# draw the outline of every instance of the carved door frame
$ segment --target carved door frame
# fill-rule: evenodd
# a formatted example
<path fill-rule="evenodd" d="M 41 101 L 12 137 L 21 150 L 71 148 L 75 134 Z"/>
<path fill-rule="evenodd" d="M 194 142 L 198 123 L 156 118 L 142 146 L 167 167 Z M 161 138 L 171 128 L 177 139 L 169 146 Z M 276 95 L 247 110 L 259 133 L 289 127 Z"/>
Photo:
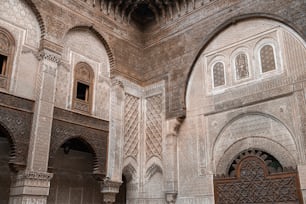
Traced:
<path fill-rule="evenodd" d="M 214 184 L 215 204 L 225 204 L 254 203 L 264 204 L 273 203 L 277 204 L 286 203 L 288 204 L 303 203 L 298 174 L 296 169 L 290 168 L 284 168 L 279 172 L 271 172 L 268 167 L 269 160 L 265 160 L 265 154 L 259 151 L 252 150 L 248 150 L 236 160 L 234 175 L 230 176 L 231 175 L 214 176 Z"/>

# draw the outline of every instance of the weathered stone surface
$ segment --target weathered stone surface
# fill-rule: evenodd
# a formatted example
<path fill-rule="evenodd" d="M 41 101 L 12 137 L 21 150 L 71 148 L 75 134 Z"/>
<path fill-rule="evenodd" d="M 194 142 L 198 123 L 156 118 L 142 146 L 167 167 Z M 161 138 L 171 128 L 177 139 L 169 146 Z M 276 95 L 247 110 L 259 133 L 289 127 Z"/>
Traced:
<path fill-rule="evenodd" d="M 0 185 L 6 191 L 12 187 L 12 192 L 0 193 L 0 201 L 10 199 L 10 203 L 53 203 L 78 204 L 107 202 L 114 204 L 117 192 L 122 199 L 134 204 L 187 203 L 214 203 L 214 174 L 227 174 L 232 166 L 240 162 L 232 160 L 246 150 L 255 149 L 269 153 L 284 167 L 297 167 L 304 199 L 306 194 L 304 181 L 306 157 L 305 147 L 306 119 L 306 27 L 306 0 L 253 1 L 225 0 L 126 1 L 118 0 L 4 0 L 0 10 L 0 28 L 11 37 L 12 46 L 6 47 L 8 39 L 0 36 L 1 55 L 0 92 L 0 143 L 4 148 L 0 152 L 1 177 L 6 178 Z M 86 64 L 91 72 L 90 80 L 84 80 L 85 70 L 76 73 L 75 68 L 80 64 Z M 9 74 L 4 75 L 4 60 L 10 54 Z M 87 88 L 78 90 L 77 82 L 85 83 Z M 47 172 L 55 173 L 50 183 L 51 175 Z M 103 187 L 98 185 L 105 180 Z"/>

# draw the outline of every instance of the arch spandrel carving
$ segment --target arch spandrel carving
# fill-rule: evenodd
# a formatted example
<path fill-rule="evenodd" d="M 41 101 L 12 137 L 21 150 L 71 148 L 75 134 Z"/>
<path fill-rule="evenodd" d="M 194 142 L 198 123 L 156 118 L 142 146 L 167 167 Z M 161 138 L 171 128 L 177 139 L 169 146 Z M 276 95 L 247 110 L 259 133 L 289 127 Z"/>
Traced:
<path fill-rule="evenodd" d="M 213 161 L 215 165 L 214 167 L 217 174 L 225 172 L 224 164 L 232 158 L 236 154 L 235 151 L 241 151 L 245 148 L 249 148 L 252 146 L 266 151 L 273 150 L 278 158 L 284 166 L 296 165 L 299 160 L 299 156 L 297 139 L 283 122 L 280 121 L 271 115 L 260 113 L 252 112 L 239 115 L 230 120 L 220 131 L 215 139 L 212 149 Z M 226 143 L 224 141 L 226 137 Z"/>

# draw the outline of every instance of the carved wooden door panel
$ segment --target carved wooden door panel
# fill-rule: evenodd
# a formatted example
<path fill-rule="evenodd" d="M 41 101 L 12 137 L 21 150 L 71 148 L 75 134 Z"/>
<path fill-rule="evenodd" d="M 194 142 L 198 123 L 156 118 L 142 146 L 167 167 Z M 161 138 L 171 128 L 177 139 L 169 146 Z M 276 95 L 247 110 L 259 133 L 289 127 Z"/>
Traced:
<path fill-rule="evenodd" d="M 272 162 L 269 160 L 265 160 L 266 156 L 261 152 L 256 152 L 250 149 L 247 153 L 240 157 L 235 165 L 234 176 L 223 176 L 214 178 L 215 203 L 220 204 L 258 203 L 263 204 L 279 204 L 286 203 L 292 204 L 303 203 L 300 190 L 298 176 L 296 170 L 292 169 L 293 168 L 283 170 L 276 172 L 272 172 L 267 164 Z"/>

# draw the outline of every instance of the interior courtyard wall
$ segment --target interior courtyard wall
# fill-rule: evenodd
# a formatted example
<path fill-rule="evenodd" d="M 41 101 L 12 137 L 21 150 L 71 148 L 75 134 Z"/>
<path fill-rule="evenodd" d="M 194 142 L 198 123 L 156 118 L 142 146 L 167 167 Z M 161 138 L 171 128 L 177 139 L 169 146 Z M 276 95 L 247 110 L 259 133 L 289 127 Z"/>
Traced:
<path fill-rule="evenodd" d="M 0 26 L 6 29 L 13 35 L 15 42 L 15 50 L 10 83 L 9 92 L 15 95 L 26 98 L 30 99 L 34 99 L 38 66 L 38 50 L 40 42 L 41 33 L 39 24 L 35 15 L 31 9 L 24 1 L 17 0 L 13 0 L 4 2 L 0 9 Z M 26 73 L 26 77 L 24 77 Z"/>
<path fill-rule="evenodd" d="M 88 12 L 84 17 L 67 8 L 53 2 L 33 0 L 39 8 L 47 23 L 46 38 L 57 43 L 59 47 L 64 46 L 63 63 L 60 63 L 58 70 L 56 106 L 70 110 L 73 74 L 72 68 L 76 65 L 70 61 L 86 60 L 97 72 L 95 80 L 98 84 L 95 91 L 100 96 L 110 97 L 108 91 L 110 85 L 108 78 L 99 72 L 101 56 L 96 56 L 95 49 L 101 49 L 101 53 L 105 53 L 103 46 L 92 49 L 85 41 L 86 52 L 77 45 L 85 39 L 96 45 L 102 45 L 91 31 L 73 31 L 76 37 L 68 44 L 61 44 L 70 40 L 63 38 L 69 29 L 77 25 L 93 25 L 95 29 L 101 32 L 109 44 L 115 57 L 115 73 L 120 74 L 135 82 L 147 85 L 166 78 L 166 93 L 163 93 L 162 103 L 167 108 L 161 114 L 173 117 L 184 114 L 184 84 L 187 80 L 189 69 L 195 57 L 212 31 L 232 17 L 245 14 L 265 11 L 283 18 L 301 33 L 305 32 L 305 23 L 302 12 L 306 5 L 298 1 L 281 1 L 277 5 L 269 3 L 246 1 L 242 2 L 230 1 L 223 6 L 216 4 L 211 10 L 214 14 L 205 20 L 198 21 L 190 14 L 190 19 L 178 26 L 179 21 L 165 27 L 159 32 L 154 33 L 158 38 L 148 34 L 147 38 L 153 37 L 145 46 L 146 56 L 142 50 L 134 41 L 128 42 L 131 37 L 126 35 L 129 31 L 119 27 L 109 28 L 113 26 L 112 22 L 97 23 L 97 17 L 92 21 Z M 282 33 L 283 47 L 292 51 L 281 53 L 283 66 L 286 70 L 279 75 L 265 80 L 260 80 L 253 84 L 245 84 L 220 94 L 206 95 L 210 87 L 204 85 L 209 83 L 202 69 L 203 61 L 201 56 L 193 71 L 187 98 L 187 117 L 182 127 L 179 137 L 178 149 L 179 167 L 179 192 L 178 203 L 212 203 L 212 178 L 218 161 L 212 161 L 213 149 L 213 141 L 222 128 L 237 115 L 260 110 L 278 119 L 277 124 L 284 124 L 298 143 L 303 144 L 303 133 L 300 128 L 303 122 L 303 100 L 305 101 L 305 82 L 300 82 L 305 78 L 304 67 L 305 49 L 300 43 L 301 39 L 293 37 L 291 31 Z M 11 88 L 11 93 L 23 97 L 34 99 L 38 61 L 36 57 L 39 41 L 30 42 L 25 27 L 8 19 L 1 18 L 0 23 L 15 36 L 17 45 L 15 68 L 25 67 L 13 74 L 14 81 Z M 152 179 L 146 181 L 147 171 L 151 166 L 144 156 L 140 165 L 135 165 L 138 171 L 136 179 L 142 180 L 139 184 L 140 188 L 133 198 L 138 199 L 140 203 L 155 198 L 161 199 L 163 188 L 159 185 L 163 182 L 159 167 L 154 168 Z M 96 96 L 95 101 L 94 116 L 107 120 L 109 116 L 107 110 L 109 100 Z M 158 95 L 162 92 L 150 93 L 149 89 L 141 88 L 140 92 L 144 100 L 140 104 L 145 104 L 150 96 Z M 295 159 L 298 164 L 303 160 L 303 146 L 293 149 Z M 146 135 L 142 126 L 141 130 L 143 146 L 138 151 L 146 154 Z M 164 160 L 167 155 L 162 155 L 162 159 L 156 160 L 162 170 Z M 243 95 L 242 101 L 234 99 L 242 97 L 241 93 L 254 94 L 250 96 Z M 78 51 L 71 55 L 67 54 L 69 49 Z M 29 72 L 34 73 L 25 79 L 24 75 Z M 145 108 L 140 111 L 143 117 L 146 112 Z M 147 191 L 151 187 L 155 189 L 151 194 Z M 246 141 L 254 145 L 257 141 Z M 304 91 L 296 95 L 296 90 Z M 283 143 L 292 145 L 292 141 Z M 197 190 L 191 187 L 198 186 Z M 133 190 L 135 185 L 130 185 Z M 38 22 L 36 26 L 39 32 Z M 225 10 L 220 9 L 228 6 Z M 158 120 L 157 125 L 162 121 Z M 263 94 L 259 93 L 264 90 Z"/>
<path fill-rule="evenodd" d="M 46 37 L 61 45 L 61 39 L 70 28 L 80 25 L 92 26 L 98 30 L 108 42 L 116 59 L 114 73 L 122 75 L 139 84 L 148 84 L 153 83 L 162 79 L 167 79 L 167 117 L 174 117 L 186 114 L 184 109 L 185 103 L 184 97 L 186 85 L 192 65 L 195 61 L 196 56 L 209 39 L 216 34 L 226 26 L 242 18 L 246 18 L 252 16 L 264 16 L 281 20 L 293 27 L 303 36 L 305 36 L 305 21 L 302 20 L 305 7 L 304 0 L 292 1 L 287 1 L 283 0 L 276 5 L 272 2 L 236 1 L 214 1 L 209 3 L 205 9 L 196 10 L 187 15 L 183 18 L 174 18 L 158 30 L 141 33 L 130 27 L 112 19 L 105 18 L 99 10 L 85 6 L 83 10 L 78 9 L 85 3 L 81 1 L 67 7 L 69 2 L 58 0 L 59 3 L 46 1 L 42 2 L 34 0 L 35 4 L 41 12 L 48 28 Z M 72 10 L 80 10 L 81 16 Z M 97 23 L 100 19 L 104 19 L 103 23 Z M 61 8 L 60 4 L 67 5 Z M 205 19 L 199 18 L 199 16 L 206 17 Z M 63 8 L 65 12 L 60 12 Z M 144 47 L 145 52 L 141 52 Z M 179 84 L 185 84 L 183 87 Z"/>

